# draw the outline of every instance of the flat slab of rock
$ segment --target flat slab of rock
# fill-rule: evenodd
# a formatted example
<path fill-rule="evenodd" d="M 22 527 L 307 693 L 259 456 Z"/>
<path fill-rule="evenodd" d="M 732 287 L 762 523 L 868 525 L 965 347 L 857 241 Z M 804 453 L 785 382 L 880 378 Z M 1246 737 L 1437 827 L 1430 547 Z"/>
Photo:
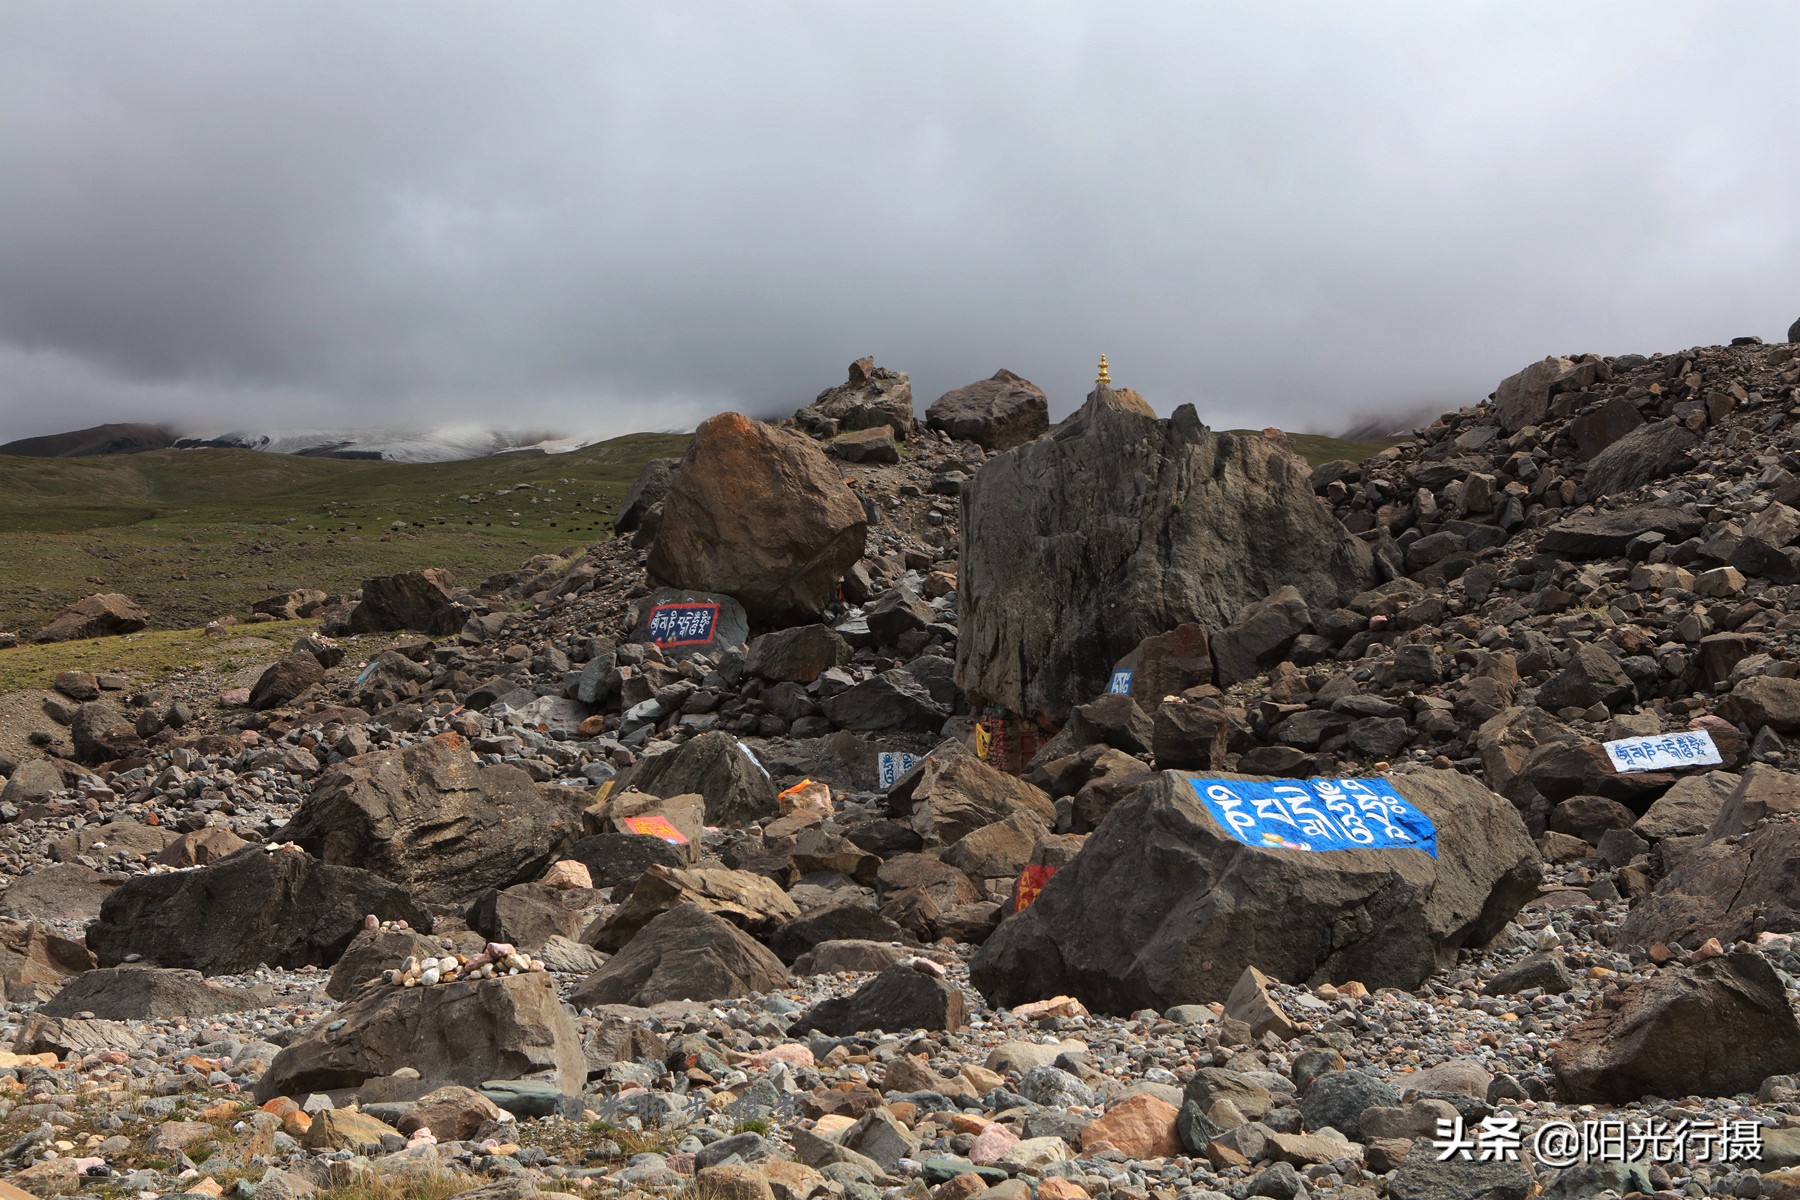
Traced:
<path fill-rule="evenodd" d="M 1540 544 L 1542 552 L 1580 559 L 1619 557 L 1631 541 L 1645 532 L 1661 533 L 1672 544 L 1697 536 L 1705 526 L 1705 520 L 1692 510 L 1661 505 L 1640 505 L 1620 510 L 1581 512 L 1547 528 Z"/>
<path fill-rule="evenodd" d="M 135 821 L 117 820 L 99 826 L 90 826 L 58 839 L 50 845 L 49 856 L 53 862 L 67 863 L 85 855 L 107 857 L 120 852 L 153 858 L 181 835 L 163 826 L 147 826 Z"/>
<path fill-rule="evenodd" d="M 0 899 L 0 916 L 52 920 L 90 920 L 99 915 L 105 902 L 126 880 L 123 875 L 104 875 L 80 864 L 68 863 L 44 867 L 16 879 Z"/>
<path fill-rule="evenodd" d="M 35 641 L 43 643 L 110 636 L 137 632 L 147 627 L 148 615 L 135 601 L 121 594 L 108 593 L 88 596 L 70 606 L 38 632 Z"/>
<path fill-rule="evenodd" d="M 579 1095 L 586 1076 L 586 1062 L 575 1020 L 558 998 L 547 973 L 532 973 L 419 987 L 372 987 L 360 992 L 278 1054 L 256 1085 L 256 1100 L 360 1086 L 365 1080 L 390 1075 L 404 1066 L 416 1069 L 425 1088 L 453 1084 L 477 1089 L 486 1081 L 544 1077 L 567 1095 Z"/>
<path fill-rule="evenodd" d="M 105 1020 L 157 1020 L 175 1017 L 198 1018 L 264 1007 L 271 1003 L 271 994 L 255 989 L 227 988 L 207 983 L 197 971 L 126 965 L 89 971 L 68 981 L 55 996 L 37 1010 L 49 1016 L 64 1017 L 86 1012 Z"/>

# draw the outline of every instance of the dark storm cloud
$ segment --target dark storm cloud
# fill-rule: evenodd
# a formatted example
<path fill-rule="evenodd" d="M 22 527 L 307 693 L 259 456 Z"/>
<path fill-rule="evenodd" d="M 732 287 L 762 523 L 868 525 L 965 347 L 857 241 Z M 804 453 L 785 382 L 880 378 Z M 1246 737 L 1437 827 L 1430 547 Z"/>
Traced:
<path fill-rule="evenodd" d="M 861 353 L 911 372 L 920 401 L 1006 365 L 1041 383 L 1061 413 L 1080 401 L 1099 351 L 1161 411 L 1191 400 L 1213 424 L 1335 429 L 1355 414 L 1473 403 L 1503 374 L 1546 352 L 1671 350 L 1751 332 L 1775 338 L 1800 311 L 1800 141 L 1792 136 L 1800 10 L 1786 4 L 1409 5 L 820 3 L 768 4 L 189 3 L 59 5 L 0 1 L 0 438 L 128 418 L 231 426 L 491 424 L 599 431 L 681 426 L 723 406 L 781 412 L 807 400 Z"/>

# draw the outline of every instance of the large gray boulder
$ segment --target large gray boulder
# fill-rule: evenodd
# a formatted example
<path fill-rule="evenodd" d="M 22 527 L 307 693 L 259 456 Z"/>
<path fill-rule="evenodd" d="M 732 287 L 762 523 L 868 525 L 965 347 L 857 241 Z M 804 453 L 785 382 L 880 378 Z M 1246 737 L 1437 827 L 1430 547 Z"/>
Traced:
<path fill-rule="evenodd" d="M 642 531 L 646 539 L 654 537 L 661 518 L 663 501 L 681 461 L 673 458 L 656 458 L 646 462 L 625 493 L 613 522 L 614 534 L 620 535 Z"/>
<path fill-rule="evenodd" d="M 1460 949 L 1489 941 L 1535 892 L 1541 863 L 1515 807 L 1471 778 L 1452 771 L 1424 771 L 1385 779 L 1436 826 L 1436 858 L 1417 848 L 1306 851 L 1249 846 L 1226 831 L 1200 799 L 1188 774 L 1166 771 L 1110 811 L 1079 854 L 1058 872 L 1030 906 L 1002 923 L 973 959 L 970 979 L 992 1003 L 1005 1005 L 1070 993 L 1097 1011 L 1124 1012 L 1225 999 L 1247 966 L 1291 983 L 1360 981 L 1369 987 L 1415 988 Z"/>
<path fill-rule="evenodd" d="M 1021 815 L 1041 827 L 1055 824 L 1055 807 L 1049 796 L 1031 784 L 988 766 L 957 739 L 948 739 L 937 746 L 894 784 L 887 797 L 893 812 L 906 819 L 928 844 L 950 846 L 978 829 Z"/>
<path fill-rule="evenodd" d="M 326 864 L 295 848 L 270 852 L 259 846 L 242 850 L 213 865 L 192 870 L 133 876 L 105 899 L 98 919 L 86 930 L 86 942 L 103 967 L 117 965 L 133 952 L 156 965 L 197 969 L 206 974 L 239 974 L 261 964 L 279 967 L 328 966 L 337 961 L 370 914 L 385 919 L 404 920 L 424 931 L 431 929 L 431 915 L 397 884 L 368 871 Z"/>
<path fill-rule="evenodd" d="M 364 868 L 401 884 L 427 903 L 466 905 L 487 890 L 537 877 L 582 835 L 581 811 L 588 799 L 583 791 L 533 781 L 525 771 L 508 765 L 480 765 L 461 736 L 448 732 L 421 744 L 355 756 L 322 776 L 277 839 L 296 843 L 326 863 Z"/>
<path fill-rule="evenodd" d="M 1047 395 L 1036 385 L 1009 370 L 1001 369 L 989 378 L 946 392 L 928 407 L 926 417 L 927 426 L 959 440 L 972 441 L 993 452 L 1007 450 L 1049 432 Z"/>
<path fill-rule="evenodd" d="M 582 1009 L 605 1004 L 653 1005 L 664 1001 L 729 999 L 777 990 L 791 983 L 787 969 L 772 952 L 728 922 L 698 904 L 682 902 L 645 924 L 619 952 L 582 982 L 572 994 L 572 1001 Z"/>
<path fill-rule="evenodd" d="M 1674 419 L 1670 418 L 1637 428 L 1606 447 L 1589 464 L 1584 482 L 1585 497 L 1592 501 L 1653 481 L 1691 462 L 1690 452 L 1699 444 L 1699 438 Z"/>
<path fill-rule="evenodd" d="M 567 1095 L 579 1095 L 586 1078 L 586 1062 L 579 1031 L 569 1010 L 561 1003 L 548 973 L 531 973 L 410 988 L 381 985 L 366 987 L 280 1052 L 256 1084 L 255 1099 L 264 1102 L 277 1096 L 355 1087 L 408 1066 L 418 1071 L 424 1088 L 455 1084 L 478 1089 L 489 1080 L 545 1079 Z"/>
<path fill-rule="evenodd" d="M 667 752 L 641 758 L 614 787 L 618 794 L 636 790 L 665 799 L 695 793 L 704 799 L 706 823 L 716 825 L 739 824 L 774 815 L 778 812 L 777 791 L 767 772 L 751 759 L 744 746 L 734 736 L 721 731 L 708 731 Z"/>
<path fill-rule="evenodd" d="M 994 704 L 1018 713 L 1065 719 L 1072 707 L 1104 690 L 1113 665 L 1145 639 L 1190 621 L 1221 629 L 1247 605 L 1291 584 L 1313 611 L 1328 611 L 1374 582 L 1369 549 L 1346 531 L 1312 492 L 1306 462 L 1268 438 L 1212 432 L 1187 404 L 1163 421 L 1101 384 L 1082 411 L 1050 435 L 997 456 L 984 465 L 965 490 L 959 582 L 958 682 L 975 708 Z"/>

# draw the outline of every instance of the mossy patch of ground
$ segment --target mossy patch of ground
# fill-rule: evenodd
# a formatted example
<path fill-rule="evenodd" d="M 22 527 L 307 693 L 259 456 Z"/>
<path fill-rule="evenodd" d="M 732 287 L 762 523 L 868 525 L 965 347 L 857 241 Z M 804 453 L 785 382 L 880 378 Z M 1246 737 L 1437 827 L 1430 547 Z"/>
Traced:
<path fill-rule="evenodd" d="M 11 649 L 0 649 L 0 693 L 48 688 L 59 672 L 74 669 L 95 673 L 112 672 L 128 676 L 135 685 L 149 687 L 175 673 L 211 669 L 227 671 L 278 657 L 297 638 L 318 628 L 315 620 L 293 620 L 230 626 L 224 636 L 208 635 L 202 629 L 146 630 L 135 634 L 46 644 L 27 643 Z"/>

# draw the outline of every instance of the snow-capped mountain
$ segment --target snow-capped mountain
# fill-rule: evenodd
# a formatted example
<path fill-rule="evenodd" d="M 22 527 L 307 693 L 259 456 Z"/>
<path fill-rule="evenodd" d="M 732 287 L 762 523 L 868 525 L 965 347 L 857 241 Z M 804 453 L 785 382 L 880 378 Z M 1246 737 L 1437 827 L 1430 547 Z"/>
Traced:
<path fill-rule="evenodd" d="M 200 432 L 184 435 L 174 442 L 176 448 L 225 447 L 310 456 L 377 459 L 399 462 L 440 462 L 478 458 L 505 453 L 532 452 L 559 453 L 577 449 L 599 439 L 586 436 L 564 436 L 540 431 L 508 432 L 463 425 L 429 432 L 389 430 L 314 430 Z"/>

